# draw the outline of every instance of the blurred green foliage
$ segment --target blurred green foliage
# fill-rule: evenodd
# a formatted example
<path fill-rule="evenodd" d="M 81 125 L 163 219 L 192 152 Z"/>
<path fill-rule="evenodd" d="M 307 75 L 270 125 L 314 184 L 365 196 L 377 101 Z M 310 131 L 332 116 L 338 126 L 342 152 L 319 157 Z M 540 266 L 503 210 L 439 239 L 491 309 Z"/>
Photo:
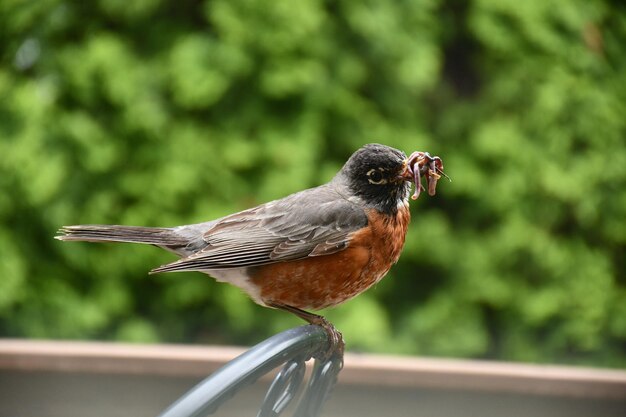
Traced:
<path fill-rule="evenodd" d="M 137 0 L 125 1 L 5 0 L 0 7 L 0 336 L 41 338 L 90 338 L 119 340 L 250 344 L 300 322 L 284 313 L 257 307 L 238 291 L 195 273 L 147 276 L 148 269 L 173 260 L 171 255 L 151 247 L 107 244 L 63 243 L 51 239 L 59 225 L 87 223 L 174 225 L 210 220 L 327 181 L 355 149 L 368 142 L 381 142 L 407 151 L 424 150 L 442 156 L 453 183 L 441 182 L 437 196 L 412 203 L 413 219 L 401 261 L 379 285 L 351 302 L 326 313 L 345 334 L 349 349 L 386 352 L 618 366 L 626 366 L 626 148 L 626 12 L 611 1 L 416 0 L 412 1 L 230 0 L 194 1 Z"/>

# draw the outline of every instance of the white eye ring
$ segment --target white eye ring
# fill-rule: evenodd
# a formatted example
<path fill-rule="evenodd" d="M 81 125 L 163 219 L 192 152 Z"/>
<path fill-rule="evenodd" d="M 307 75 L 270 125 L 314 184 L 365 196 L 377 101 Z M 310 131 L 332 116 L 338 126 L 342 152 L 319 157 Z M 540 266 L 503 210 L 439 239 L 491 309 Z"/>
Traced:
<path fill-rule="evenodd" d="M 379 168 L 380 169 L 372 169 L 367 172 L 368 180 L 369 183 L 378 185 L 383 184 L 387 184 L 388 180 L 382 176 L 382 172 L 383 170 Z M 374 179 L 368 177 L 370 177 L 375 174 L 377 172 L 380 177 L 380 179 Z"/>

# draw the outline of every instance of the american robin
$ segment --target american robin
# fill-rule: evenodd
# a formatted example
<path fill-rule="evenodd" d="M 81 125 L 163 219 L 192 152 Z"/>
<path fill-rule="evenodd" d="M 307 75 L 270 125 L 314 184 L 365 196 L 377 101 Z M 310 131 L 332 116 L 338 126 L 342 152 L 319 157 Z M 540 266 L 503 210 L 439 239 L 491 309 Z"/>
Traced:
<path fill-rule="evenodd" d="M 109 225 L 83 225 L 62 227 L 56 238 L 63 241 L 128 242 L 156 245 L 180 256 L 179 260 L 153 269 L 150 273 L 186 271 L 199 271 L 241 288 L 258 304 L 288 311 L 312 324 L 321 325 L 330 334 L 332 346 L 343 348 L 342 336 L 324 317 L 308 312 L 337 305 L 356 296 L 381 280 L 400 256 L 410 218 L 408 204 L 411 182 L 415 183 L 415 199 L 422 189 L 421 176 L 426 177 L 428 193 L 434 195 L 437 180 L 444 174 L 441 159 L 424 152 L 415 152 L 408 158 L 402 151 L 379 144 L 369 144 L 356 151 L 330 182 L 221 218 L 203 223 L 167 228 Z"/>

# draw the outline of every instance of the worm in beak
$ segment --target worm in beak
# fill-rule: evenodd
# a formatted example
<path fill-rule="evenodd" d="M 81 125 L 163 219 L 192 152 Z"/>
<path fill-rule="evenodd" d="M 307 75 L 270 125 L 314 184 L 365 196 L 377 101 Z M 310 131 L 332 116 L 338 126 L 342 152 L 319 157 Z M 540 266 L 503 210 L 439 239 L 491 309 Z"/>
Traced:
<path fill-rule="evenodd" d="M 443 176 L 451 181 L 450 177 L 445 174 L 443 170 L 443 163 L 440 157 L 436 156 L 432 156 L 427 152 L 416 151 L 409 156 L 405 163 L 405 169 L 401 175 L 401 179 L 414 182 L 415 186 L 415 191 L 411 198 L 414 200 L 418 198 L 422 190 L 425 190 L 421 183 L 421 178 L 423 175 L 426 179 L 428 194 L 432 196 L 436 194 L 436 189 L 437 181 Z"/>

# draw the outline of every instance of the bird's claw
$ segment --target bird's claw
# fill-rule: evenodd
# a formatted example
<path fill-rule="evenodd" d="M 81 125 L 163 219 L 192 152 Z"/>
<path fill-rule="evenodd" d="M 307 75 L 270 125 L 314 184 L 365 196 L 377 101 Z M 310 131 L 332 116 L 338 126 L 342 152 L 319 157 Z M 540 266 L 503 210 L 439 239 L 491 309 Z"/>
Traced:
<path fill-rule="evenodd" d="M 322 327 L 327 334 L 329 343 L 327 349 L 320 353 L 320 357 L 318 359 L 325 361 L 336 355 L 344 356 L 343 355 L 345 348 L 345 344 L 342 333 L 336 329 L 334 325 L 323 316 L 316 316 L 317 318 L 310 323 Z"/>

